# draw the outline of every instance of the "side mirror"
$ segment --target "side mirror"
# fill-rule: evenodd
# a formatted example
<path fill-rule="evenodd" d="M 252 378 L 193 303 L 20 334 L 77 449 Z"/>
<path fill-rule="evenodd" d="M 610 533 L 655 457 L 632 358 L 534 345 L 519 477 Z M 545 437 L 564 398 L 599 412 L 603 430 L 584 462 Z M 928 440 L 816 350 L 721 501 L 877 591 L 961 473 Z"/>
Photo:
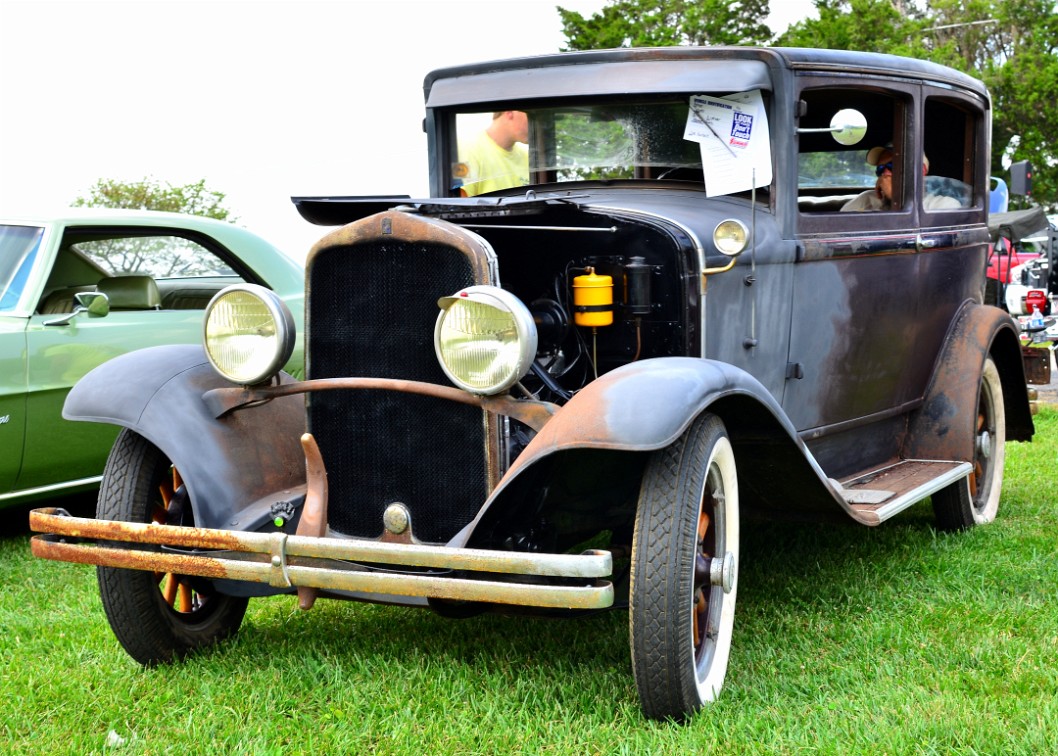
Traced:
<path fill-rule="evenodd" d="M 838 143 L 847 146 L 857 144 L 864 138 L 867 128 L 866 117 L 860 112 L 851 108 L 841 110 L 835 113 L 831 120 L 829 128 L 798 128 L 796 133 L 812 133 L 829 132 Z"/>
<path fill-rule="evenodd" d="M 836 112 L 831 121 L 831 127 L 835 141 L 843 145 L 853 145 L 859 143 L 865 136 L 867 125 L 865 115 L 854 109 L 844 109 Z"/>
<path fill-rule="evenodd" d="M 54 326 L 67 325 L 77 316 L 82 313 L 86 313 L 89 318 L 103 317 L 109 314 L 109 298 L 105 293 L 97 292 L 78 292 L 73 296 L 77 304 L 72 312 L 55 319 L 43 322 L 44 326 Z"/>
<path fill-rule="evenodd" d="M 75 294 L 75 300 L 78 306 L 75 310 L 75 314 L 79 310 L 87 313 L 88 317 L 94 318 L 106 316 L 109 312 L 109 298 L 105 293 L 97 292 L 79 292 Z"/>

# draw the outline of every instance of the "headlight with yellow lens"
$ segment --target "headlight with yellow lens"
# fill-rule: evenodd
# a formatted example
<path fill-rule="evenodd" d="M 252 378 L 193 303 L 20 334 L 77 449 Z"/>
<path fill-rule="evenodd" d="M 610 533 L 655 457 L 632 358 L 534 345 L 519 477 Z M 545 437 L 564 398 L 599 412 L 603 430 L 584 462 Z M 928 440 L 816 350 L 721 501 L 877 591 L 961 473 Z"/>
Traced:
<path fill-rule="evenodd" d="M 204 344 L 207 356 L 214 368 L 228 380 L 245 385 L 256 385 L 272 378 L 290 358 L 295 342 L 295 329 L 291 313 L 279 296 L 267 288 L 252 284 L 238 284 L 226 288 L 216 294 L 207 307 L 204 324 Z"/>
<path fill-rule="evenodd" d="M 434 339 L 436 355 L 444 372 L 459 387 L 476 394 L 497 394 L 508 389 L 530 370 L 537 348 L 537 331 L 530 311 L 517 297 L 499 288 L 490 286 L 471 286 L 439 301 L 441 312 L 436 323 Z"/>
<path fill-rule="evenodd" d="M 732 258 L 742 253 L 747 245 L 750 234 L 745 224 L 738 220 L 728 219 L 718 223 L 713 232 L 713 242 L 719 252 Z"/>

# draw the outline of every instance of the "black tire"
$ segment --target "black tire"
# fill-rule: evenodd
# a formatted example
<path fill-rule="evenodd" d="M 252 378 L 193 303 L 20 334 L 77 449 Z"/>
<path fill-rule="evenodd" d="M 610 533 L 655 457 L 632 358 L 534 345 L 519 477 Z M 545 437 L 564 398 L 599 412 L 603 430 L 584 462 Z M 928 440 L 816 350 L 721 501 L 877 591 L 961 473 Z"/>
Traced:
<path fill-rule="evenodd" d="M 974 416 L 974 432 L 973 471 L 967 479 L 961 480 L 932 495 L 932 501 L 938 529 L 954 531 L 992 522 L 997 514 L 1003 481 L 1005 453 L 1005 409 L 1000 375 L 992 359 L 988 357 L 982 369 L 976 412 Z"/>
<path fill-rule="evenodd" d="M 127 653 L 139 662 L 148 666 L 170 661 L 229 637 L 239 629 L 249 600 L 214 593 L 208 580 L 140 570 L 98 567 L 97 574 L 103 606 L 112 630 Z M 126 429 L 119 434 L 107 461 L 97 507 L 97 518 L 144 523 L 192 524 L 191 508 L 177 471 L 159 449 L 140 435 Z"/>
<path fill-rule="evenodd" d="M 739 543 L 738 488 L 734 454 L 721 419 L 708 413 L 700 416 L 674 444 L 653 454 L 644 473 L 633 540 L 630 594 L 630 640 L 633 669 L 644 715 L 657 719 L 682 719 L 716 697 L 722 688 L 729 660 L 737 586 Z"/>

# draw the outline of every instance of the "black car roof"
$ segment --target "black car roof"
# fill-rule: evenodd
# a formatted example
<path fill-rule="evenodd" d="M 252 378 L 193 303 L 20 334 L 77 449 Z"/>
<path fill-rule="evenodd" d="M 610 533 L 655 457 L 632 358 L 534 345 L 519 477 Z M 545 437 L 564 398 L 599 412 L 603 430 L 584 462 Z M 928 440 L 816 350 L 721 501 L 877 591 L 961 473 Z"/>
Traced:
<path fill-rule="evenodd" d="M 694 91 L 697 83 L 716 76 L 730 92 L 772 87 L 772 68 L 876 74 L 934 81 L 974 91 L 988 100 L 987 90 L 981 82 L 957 70 L 931 62 L 880 53 L 802 48 L 720 47 L 667 47 L 659 48 L 628 48 L 560 53 L 460 65 L 434 70 L 423 80 L 427 107 L 441 107 L 458 104 L 594 93 L 599 94 Z"/>

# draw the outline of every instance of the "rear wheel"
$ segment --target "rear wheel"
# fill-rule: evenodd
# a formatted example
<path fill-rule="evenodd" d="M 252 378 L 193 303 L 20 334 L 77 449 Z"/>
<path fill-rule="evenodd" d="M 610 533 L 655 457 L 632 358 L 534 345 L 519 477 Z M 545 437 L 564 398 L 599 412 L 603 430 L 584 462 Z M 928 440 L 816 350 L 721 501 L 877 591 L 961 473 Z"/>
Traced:
<path fill-rule="evenodd" d="M 249 600 L 217 594 L 208 580 L 167 573 L 100 567 L 97 572 L 103 606 L 111 628 L 126 651 L 141 664 L 150 665 L 171 660 L 229 637 L 239 628 Z M 99 495 L 97 514 L 98 518 L 130 522 L 193 525 L 191 504 L 177 470 L 159 449 L 141 436 L 127 429 L 120 433 L 108 459 Z"/>
<path fill-rule="evenodd" d="M 734 454 L 721 419 L 705 413 L 672 446 L 655 452 L 648 464 L 641 487 L 633 545 L 630 597 L 630 632 L 633 669 L 643 711 L 651 718 L 683 718 L 715 698 L 722 688 L 729 659 L 736 596 L 739 547 L 738 493 Z"/>
<path fill-rule="evenodd" d="M 997 513 L 1003 480 L 1005 452 L 1005 409 L 1000 375 L 992 359 L 988 357 L 982 370 L 975 417 L 973 469 L 968 479 L 959 481 L 934 494 L 932 501 L 938 528 L 945 530 L 959 530 L 993 521 Z"/>

